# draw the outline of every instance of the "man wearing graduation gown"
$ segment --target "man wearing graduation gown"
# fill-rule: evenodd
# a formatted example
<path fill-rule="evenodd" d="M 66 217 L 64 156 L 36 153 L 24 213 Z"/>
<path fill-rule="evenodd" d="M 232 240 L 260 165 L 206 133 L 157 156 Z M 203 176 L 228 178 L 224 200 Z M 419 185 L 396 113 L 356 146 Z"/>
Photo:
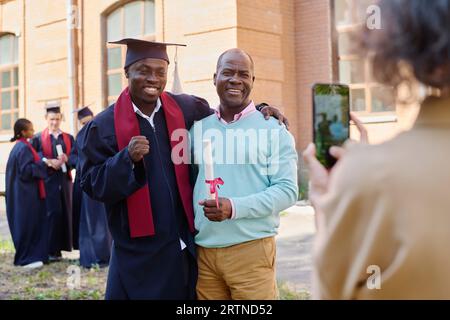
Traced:
<path fill-rule="evenodd" d="M 62 117 L 60 106 L 55 104 L 47 107 L 46 119 L 48 123 L 48 127 L 44 130 L 33 137 L 31 143 L 42 159 L 48 163 L 48 176 L 45 180 L 45 185 L 47 193 L 46 202 L 49 221 L 49 255 L 50 261 L 56 260 L 61 257 L 61 251 L 71 251 L 73 246 L 72 235 L 72 179 L 70 171 L 76 165 L 76 153 L 73 135 L 63 132 L 60 128 Z M 57 149 L 57 145 L 61 145 L 64 154 L 58 156 Z M 66 172 L 63 172 L 63 163 L 66 167 Z"/>
<path fill-rule="evenodd" d="M 89 197 L 86 193 L 82 191 L 80 183 L 80 169 L 77 161 L 77 174 L 74 181 L 73 194 L 74 246 L 80 249 L 80 265 L 84 267 L 89 268 L 95 265 L 104 266 L 108 265 L 110 258 L 112 239 L 109 231 L 106 212 L 104 204 Z M 79 123 L 83 126 L 93 119 L 93 113 L 88 106 L 86 106 L 76 111 Z M 77 135 L 76 141 L 79 140 Z"/>
<path fill-rule="evenodd" d="M 194 299 L 197 276 L 196 251 L 193 237 L 194 229 L 194 220 L 192 202 L 192 187 L 190 180 L 188 163 L 173 163 L 171 156 L 172 151 L 183 157 L 183 147 L 180 154 L 175 149 L 182 144 L 187 151 L 187 130 L 197 121 L 213 113 L 204 99 L 189 95 L 174 95 L 164 91 L 167 80 L 168 58 L 165 44 L 132 39 L 125 39 L 115 43 L 127 44 L 125 71 L 129 86 L 121 94 L 117 101 L 97 116 L 80 131 L 79 138 L 82 189 L 92 197 L 105 203 L 111 232 L 114 239 L 105 299 Z"/>

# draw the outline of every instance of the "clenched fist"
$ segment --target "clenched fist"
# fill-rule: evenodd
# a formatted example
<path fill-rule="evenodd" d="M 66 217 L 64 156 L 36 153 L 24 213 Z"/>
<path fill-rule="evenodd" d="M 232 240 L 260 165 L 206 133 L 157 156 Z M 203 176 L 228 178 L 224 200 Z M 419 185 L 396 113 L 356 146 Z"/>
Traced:
<path fill-rule="evenodd" d="M 128 145 L 128 151 L 133 162 L 136 163 L 142 160 L 145 155 L 149 153 L 149 142 L 145 136 L 133 136 Z"/>

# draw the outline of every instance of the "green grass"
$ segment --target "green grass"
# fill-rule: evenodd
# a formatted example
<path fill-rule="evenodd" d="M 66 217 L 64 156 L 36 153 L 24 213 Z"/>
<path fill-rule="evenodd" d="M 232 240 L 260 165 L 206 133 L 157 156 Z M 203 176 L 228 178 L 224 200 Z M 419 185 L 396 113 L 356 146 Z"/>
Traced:
<path fill-rule="evenodd" d="M 282 300 L 310 300 L 311 296 L 309 292 L 305 290 L 297 291 L 290 287 L 286 282 L 282 281 L 278 281 L 279 299 Z"/>
<path fill-rule="evenodd" d="M 11 240 L 0 240 L 0 300 L 99 300 L 104 299 L 104 295 L 106 284 L 107 268 L 97 268 L 88 269 L 80 268 L 80 287 L 72 289 L 66 284 L 69 276 L 68 269 L 71 266 L 79 267 L 78 260 L 72 260 L 64 259 L 61 261 L 45 265 L 41 268 L 32 270 L 27 270 L 13 265 L 14 251 L 14 247 Z"/>
<path fill-rule="evenodd" d="M 0 254 L 5 253 L 14 253 L 15 251 L 15 249 L 12 241 L 10 240 L 5 240 L 0 238 Z"/>
<path fill-rule="evenodd" d="M 69 275 L 67 272 L 69 266 L 79 266 L 78 260 L 64 260 L 46 265 L 41 268 L 33 270 L 27 270 L 13 266 L 14 248 L 11 240 L 0 240 L 0 274 L 2 275 L 0 279 L 0 300 L 100 300 L 104 299 L 104 295 L 106 283 L 107 268 L 102 268 L 96 267 L 89 269 L 80 268 L 80 287 L 72 289 L 67 286 L 67 279 Z M 297 291 L 292 288 L 285 282 L 279 281 L 278 285 L 280 300 L 306 300 L 310 299 L 310 293 L 306 291 Z"/>
<path fill-rule="evenodd" d="M 279 215 L 280 217 L 284 217 L 288 215 L 288 212 L 284 211 L 282 211 Z"/>

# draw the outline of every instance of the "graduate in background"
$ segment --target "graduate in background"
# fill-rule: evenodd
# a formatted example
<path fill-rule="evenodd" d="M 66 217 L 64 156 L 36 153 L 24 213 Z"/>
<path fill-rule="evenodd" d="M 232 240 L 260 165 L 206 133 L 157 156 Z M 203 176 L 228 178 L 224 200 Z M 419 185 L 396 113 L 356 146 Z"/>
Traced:
<path fill-rule="evenodd" d="M 81 204 L 82 192 L 79 177 L 75 176 L 73 187 L 72 198 L 72 227 L 73 249 L 79 250 L 79 230 L 80 224 Z M 77 113 L 77 117 L 81 126 L 81 128 L 93 118 L 93 114 L 91 110 L 87 106 L 76 110 L 72 113 Z M 75 148 L 75 166 L 78 170 L 78 150 L 79 149 Z M 76 143 L 76 137 L 75 139 L 75 145 Z"/>
<path fill-rule="evenodd" d="M 92 199 L 86 193 L 82 191 L 80 184 L 80 170 L 77 162 L 77 174 L 74 181 L 73 198 L 74 236 L 75 241 L 73 247 L 78 247 L 80 251 L 80 265 L 87 268 L 97 265 L 102 266 L 108 266 L 111 252 L 112 238 L 109 231 L 106 211 L 103 203 Z M 87 106 L 75 111 L 82 127 L 93 119 L 93 113 Z"/>
<path fill-rule="evenodd" d="M 73 246 L 72 231 L 72 184 L 71 169 L 75 167 L 76 163 L 76 153 L 74 139 L 72 135 L 64 132 L 60 129 L 62 118 L 61 110 L 59 105 L 50 105 L 46 107 L 46 113 L 45 117 L 48 123 L 48 127 L 40 133 L 36 134 L 33 138 L 31 142 L 33 146 L 38 152 L 42 159 L 48 163 L 48 176 L 45 182 L 47 193 L 46 202 L 49 221 L 49 257 L 50 261 L 58 260 L 61 256 L 61 250 L 67 251 L 71 251 Z M 57 147 L 59 144 L 62 148 L 63 154 L 58 156 Z"/>
<path fill-rule="evenodd" d="M 12 237 L 16 252 L 14 259 L 14 264 L 23 266 L 27 268 L 34 268 L 41 267 L 48 259 L 48 240 L 46 204 L 45 205 L 46 192 L 44 184 L 44 180 L 47 174 L 47 164 L 41 160 L 38 154 L 27 140 L 33 137 L 34 131 L 32 123 L 26 119 L 18 119 L 14 125 L 14 137 L 9 141 L 16 142 L 9 156 L 6 169 L 6 210 L 9 227 Z"/>
<path fill-rule="evenodd" d="M 99 114 L 79 132 L 78 141 L 81 172 L 81 186 L 90 196 L 105 203 L 108 215 L 110 229 L 114 240 L 112 251 L 106 291 L 106 299 L 194 299 L 197 276 L 196 252 L 193 234 L 195 230 L 193 225 L 192 186 L 190 182 L 189 167 L 186 162 L 174 164 L 170 155 L 177 145 L 187 144 L 187 131 L 196 121 L 206 117 L 214 112 L 204 99 L 186 94 L 175 95 L 164 91 L 167 81 L 167 73 L 169 61 L 165 44 L 133 39 L 124 39 L 115 43 L 127 45 L 126 59 L 124 68 L 129 87 L 125 88 L 116 102 Z M 267 118 L 272 114 L 281 115 L 278 110 L 265 107 Z M 176 141 L 171 140 L 177 133 L 186 133 Z"/>

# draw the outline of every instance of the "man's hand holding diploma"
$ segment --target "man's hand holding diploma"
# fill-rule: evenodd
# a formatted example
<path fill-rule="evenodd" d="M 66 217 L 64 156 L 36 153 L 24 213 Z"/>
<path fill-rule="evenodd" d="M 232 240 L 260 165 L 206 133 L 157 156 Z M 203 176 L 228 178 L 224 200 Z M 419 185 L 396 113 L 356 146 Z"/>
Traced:
<path fill-rule="evenodd" d="M 203 210 L 207 218 L 211 221 L 220 222 L 231 218 L 232 214 L 232 206 L 230 200 L 226 198 L 219 198 L 219 209 L 216 205 L 216 200 L 203 200 L 198 203 L 203 206 Z"/>

